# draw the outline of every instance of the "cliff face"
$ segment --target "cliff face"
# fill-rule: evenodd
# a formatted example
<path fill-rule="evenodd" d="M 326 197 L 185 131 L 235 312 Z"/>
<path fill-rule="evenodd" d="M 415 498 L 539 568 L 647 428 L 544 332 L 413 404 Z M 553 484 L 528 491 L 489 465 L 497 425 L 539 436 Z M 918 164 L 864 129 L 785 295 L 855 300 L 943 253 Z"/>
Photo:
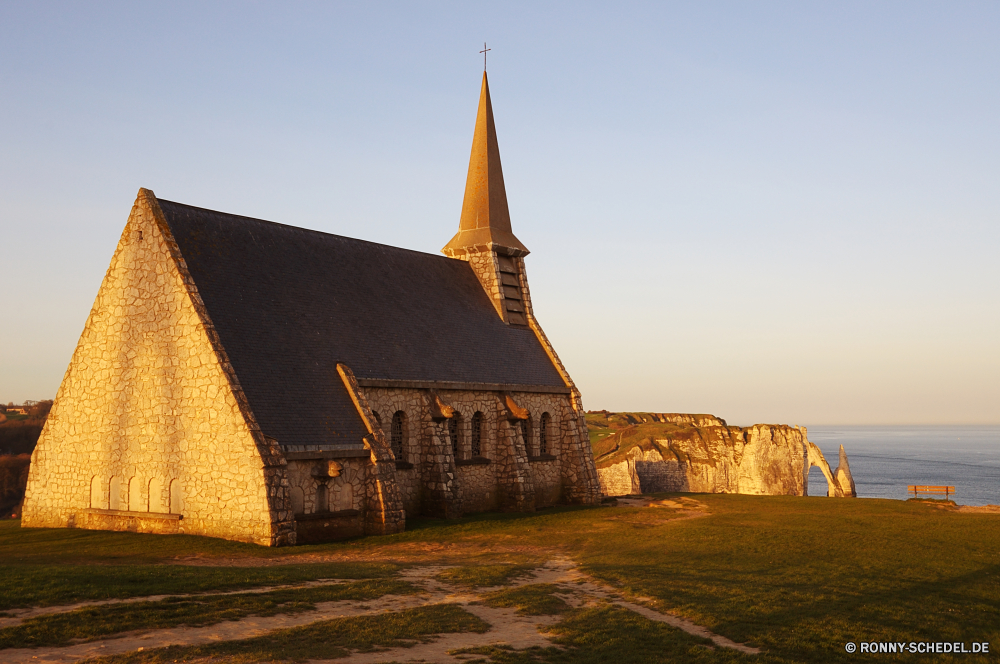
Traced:
<path fill-rule="evenodd" d="M 615 431 L 615 414 L 604 413 L 604 422 L 593 417 L 594 444 L 602 490 L 607 496 L 657 492 L 688 492 L 733 493 L 764 495 L 807 495 L 808 470 L 814 465 L 820 467 L 828 481 L 828 496 L 855 496 L 844 453 L 837 472 L 845 475 L 844 481 L 833 474 L 818 448 L 807 440 L 807 431 L 800 427 L 761 424 L 746 428 L 726 426 L 723 420 L 709 416 L 634 414 L 620 423 L 625 425 Z"/>

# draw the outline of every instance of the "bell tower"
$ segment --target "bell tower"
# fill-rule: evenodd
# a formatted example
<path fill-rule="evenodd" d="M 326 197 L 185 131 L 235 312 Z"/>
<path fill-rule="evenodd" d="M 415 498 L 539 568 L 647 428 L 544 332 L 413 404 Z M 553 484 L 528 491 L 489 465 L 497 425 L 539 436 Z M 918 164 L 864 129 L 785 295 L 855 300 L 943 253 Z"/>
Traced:
<path fill-rule="evenodd" d="M 530 302 L 523 258 L 530 252 L 512 233 L 487 77 L 484 71 L 462 210 L 458 232 L 442 250 L 445 255 L 469 262 L 486 291 L 491 297 L 498 314 L 508 325 L 527 328 Z"/>

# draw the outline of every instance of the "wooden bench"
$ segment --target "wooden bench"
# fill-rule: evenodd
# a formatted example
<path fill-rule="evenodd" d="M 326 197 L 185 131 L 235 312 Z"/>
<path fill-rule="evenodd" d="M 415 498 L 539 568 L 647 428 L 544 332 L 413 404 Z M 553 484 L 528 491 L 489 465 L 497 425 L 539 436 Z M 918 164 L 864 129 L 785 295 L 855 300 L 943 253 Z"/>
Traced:
<path fill-rule="evenodd" d="M 916 498 L 919 493 L 932 494 L 944 494 L 946 498 L 955 492 L 955 486 L 920 485 L 908 485 L 908 491 L 911 491 Z"/>

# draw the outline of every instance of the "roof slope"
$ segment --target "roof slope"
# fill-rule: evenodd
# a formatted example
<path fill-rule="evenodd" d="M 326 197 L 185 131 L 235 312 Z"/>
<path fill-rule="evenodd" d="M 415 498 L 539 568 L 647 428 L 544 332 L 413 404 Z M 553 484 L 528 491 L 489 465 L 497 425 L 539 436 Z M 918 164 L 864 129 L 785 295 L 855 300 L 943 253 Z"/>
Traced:
<path fill-rule="evenodd" d="M 284 445 L 358 444 L 366 432 L 336 371 L 338 361 L 347 364 L 359 378 L 565 386 L 533 331 L 505 326 L 467 262 L 462 261 L 160 200 L 159 203 L 263 432 Z"/>

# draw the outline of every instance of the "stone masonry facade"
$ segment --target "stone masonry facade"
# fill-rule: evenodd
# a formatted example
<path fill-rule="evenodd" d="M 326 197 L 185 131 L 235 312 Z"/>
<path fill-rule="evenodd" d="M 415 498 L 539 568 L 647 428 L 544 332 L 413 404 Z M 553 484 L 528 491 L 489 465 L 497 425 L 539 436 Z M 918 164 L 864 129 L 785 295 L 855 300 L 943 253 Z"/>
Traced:
<path fill-rule="evenodd" d="M 368 386 L 362 388 L 386 436 L 390 438 L 393 418 L 402 424 L 395 451 L 396 479 L 407 514 L 447 517 L 487 510 L 528 511 L 562 502 L 586 502 L 575 489 L 577 463 L 585 450 L 578 431 L 570 393 L 506 392 L 481 389 L 444 389 L 438 390 Z M 451 410 L 450 417 L 435 417 L 438 403 Z"/>
<path fill-rule="evenodd" d="M 294 522 L 288 507 L 284 458 L 256 427 L 242 392 L 166 226 L 157 218 L 155 202 L 140 192 L 32 457 L 22 525 L 200 534 L 270 545 L 294 543 Z"/>

